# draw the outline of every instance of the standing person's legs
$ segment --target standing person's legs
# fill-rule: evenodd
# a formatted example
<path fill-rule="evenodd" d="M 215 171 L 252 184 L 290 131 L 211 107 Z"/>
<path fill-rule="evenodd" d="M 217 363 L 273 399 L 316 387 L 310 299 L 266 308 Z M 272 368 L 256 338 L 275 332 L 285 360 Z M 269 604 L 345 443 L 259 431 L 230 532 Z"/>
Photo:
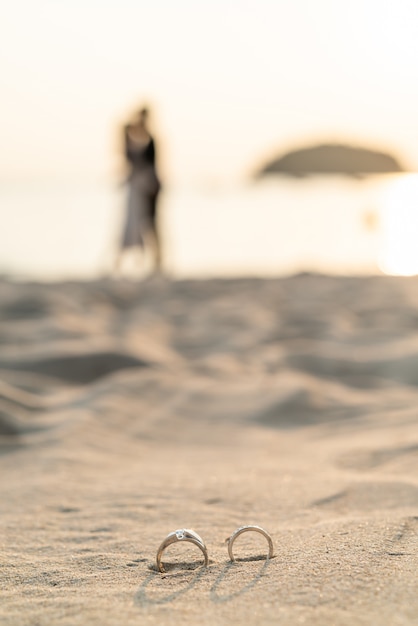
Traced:
<path fill-rule="evenodd" d="M 162 265 L 162 259 L 161 242 L 158 229 L 157 218 L 157 206 L 158 194 L 149 197 L 149 215 L 150 237 L 150 244 L 152 248 L 154 260 L 155 268 L 156 270 L 160 270 Z"/>
<path fill-rule="evenodd" d="M 149 211 L 149 206 L 148 197 L 143 191 L 141 185 L 141 180 L 131 175 L 127 189 L 127 195 L 125 219 L 122 235 L 114 266 L 116 273 L 120 272 L 124 253 L 129 250 L 137 253 L 139 259 L 143 258 L 144 244 L 144 239 L 148 222 L 147 215 Z"/>

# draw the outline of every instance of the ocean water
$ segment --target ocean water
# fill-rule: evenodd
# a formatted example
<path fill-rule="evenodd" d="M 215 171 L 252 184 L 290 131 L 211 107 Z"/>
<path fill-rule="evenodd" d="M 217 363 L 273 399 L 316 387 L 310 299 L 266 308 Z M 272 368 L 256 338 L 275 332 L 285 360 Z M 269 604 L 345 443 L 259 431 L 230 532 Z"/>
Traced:
<path fill-rule="evenodd" d="M 167 187 L 161 195 L 160 210 L 160 226 L 164 248 L 164 266 L 167 272 L 176 277 L 245 276 L 283 275 L 303 271 L 316 271 L 338 274 L 361 274 L 380 273 L 385 246 L 384 220 L 382 216 L 382 201 L 389 183 L 388 177 L 358 180 L 335 177 L 324 177 L 298 180 L 273 178 L 254 183 L 239 183 L 215 187 Z M 45 280 L 67 278 L 90 278 L 111 273 L 123 222 L 126 190 L 106 182 L 62 183 L 52 181 L 48 183 L 0 183 L 0 274 Z M 126 259 L 125 273 L 141 276 L 150 270 L 149 259 Z"/>

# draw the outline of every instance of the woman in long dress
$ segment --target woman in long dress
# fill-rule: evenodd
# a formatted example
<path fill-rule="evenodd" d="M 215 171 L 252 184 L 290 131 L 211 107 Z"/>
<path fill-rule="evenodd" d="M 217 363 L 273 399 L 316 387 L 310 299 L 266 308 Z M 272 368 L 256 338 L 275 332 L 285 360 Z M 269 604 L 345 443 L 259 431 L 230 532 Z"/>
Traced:
<path fill-rule="evenodd" d="M 157 224 L 157 201 L 161 186 L 156 169 L 156 155 L 155 142 L 147 127 L 148 109 L 142 107 L 135 120 L 124 127 L 124 143 L 125 155 L 130 169 L 127 181 L 127 199 L 126 216 L 119 255 L 116 264 L 118 269 L 124 251 L 133 247 L 138 247 L 142 249 L 149 247 L 152 252 L 155 269 L 159 270 L 161 266 L 161 256 L 160 241 Z"/>

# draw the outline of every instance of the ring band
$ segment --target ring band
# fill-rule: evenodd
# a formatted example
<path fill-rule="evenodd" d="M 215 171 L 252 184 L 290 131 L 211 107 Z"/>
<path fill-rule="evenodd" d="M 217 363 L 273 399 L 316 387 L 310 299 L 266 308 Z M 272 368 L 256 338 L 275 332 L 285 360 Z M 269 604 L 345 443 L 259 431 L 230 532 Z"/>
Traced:
<path fill-rule="evenodd" d="M 156 558 L 157 568 L 161 573 L 165 572 L 161 559 L 163 551 L 170 545 L 177 542 L 190 542 L 200 548 L 204 556 L 204 566 L 207 567 L 209 562 L 206 545 L 202 539 L 195 531 L 188 529 L 179 529 L 170 533 L 169 533 L 159 547 Z"/>
<path fill-rule="evenodd" d="M 231 561 L 234 562 L 235 560 L 232 549 L 233 544 L 237 537 L 243 533 L 249 531 L 255 531 L 261 534 L 266 538 L 268 542 L 269 548 L 268 559 L 272 558 L 274 555 L 274 548 L 272 539 L 269 533 L 265 530 L 259 526 L 255 525 L 246 525 L 238 528 L 226 541 L 228 544 L 228 550 L 229 556 Z"/>

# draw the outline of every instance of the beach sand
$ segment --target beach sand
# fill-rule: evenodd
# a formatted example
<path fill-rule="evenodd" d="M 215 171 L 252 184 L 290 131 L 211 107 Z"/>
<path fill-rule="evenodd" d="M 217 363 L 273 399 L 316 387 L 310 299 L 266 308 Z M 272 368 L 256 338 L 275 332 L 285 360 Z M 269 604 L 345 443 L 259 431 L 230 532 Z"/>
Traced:
<path fill-rule="evenodd" d="M 337 277 L 303 274 L 286 278 L 191 281 L 174 281 L 159 277 L 139 282 L 105 280 L 41 284 L 0 281 L 0 623 L 6 625 L 67 625 L 236 624 L 385 625 L 418 624 L 418 278 Z M 163 554 L 168 570 L 164 576 L 154 570 L 157 547 L 169 532 L 182 527 L 195 529 L 207 543 L 210 565 L 201 569 L 201 553 L 191 544 L 174 545 Z M 238 562 L 230 564 L 225 539 L 242 524 L 259 524 L 271 533 L 276 557 L 266 561 L 267 543 L 262 536 L 247 532 L 234 543 Z"/>

